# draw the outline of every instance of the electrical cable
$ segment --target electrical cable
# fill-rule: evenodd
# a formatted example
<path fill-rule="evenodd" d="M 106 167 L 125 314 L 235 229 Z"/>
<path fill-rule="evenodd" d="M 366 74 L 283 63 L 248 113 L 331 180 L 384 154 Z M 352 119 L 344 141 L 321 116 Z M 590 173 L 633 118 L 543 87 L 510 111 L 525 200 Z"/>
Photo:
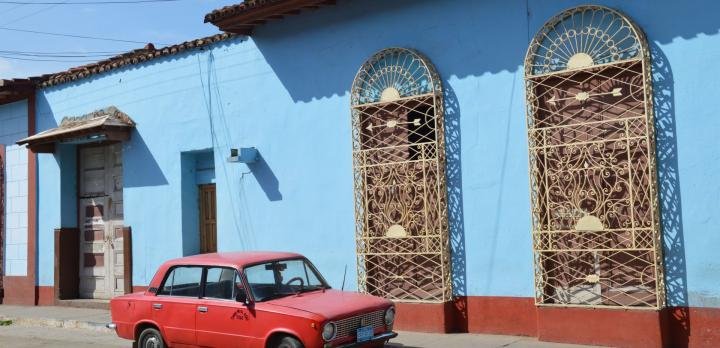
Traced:
<path fill-rule="evenodd" d="M 6 22 L 0 23 L 0 26 L 5 26 L 19 21 L 36 15 L 43 12 L 51 9 L 59 5 L 51 5 L 46 7 L 45 7 L 38 10 L 25 15 Z M 17 6 L 24 6 L 27 4 L 21 4 Z M 64 1 L 67 2 L 67 0 Z"/>
<path fill-rule="evenodd" d="M 85 63 L 97 61 L 95 59 L 79 60 L 64 60 L 44 59 L 28 58 L 16 57 L 0 55 L 0 58 L 15 60 L 28 61 L 50 62 L 57 62 L 78 63 Z"/>
<path fill-rule="evenodd" d="M 99 1 L 92 1 L 60 2 L 56 1 L 50 2 L 36 2 L 14 1 L 8 1 L 0 0 L 0 4 L 7 4 L 30 5 L 94 5 L 117 4 L 132 4 L 151 3 L 172 2 L 183 1 L 181 0 L 121 0 Z"/>
<path fill-rule="evenodd" d="M 0 54 L 7 54 L 30 55 L 39 55 L 37 56 L 46 55 L 50 56 L 55 55 L 116 55 L 128 52 L 126 51 L 51 51 L 53 52 L 45 51 L 28 51 L 6 50 L 0 50 Z"/>
<path fill-rule="evenodd" d="M 73 55 L 51 54 L 44 54 L 40 55 L 36 54 L 22 53 L 8 52 L 0 51 L 0 55 L 11 56 L 35 58 L 83 58 L 98 59 L 102 59 L 111 57 L 116 55 L 107 54 L 97 55 L 84 55 L 86 54 L 78 55 L 79 54 Z"/>
<path fill-rule="evenodd" d="M 146 42 L 120 39 L 108 38 L 89 36 L 58 33 L 40 31 L 21 29 L 4 27 L 0 27 L 0 30 L 28 33 L 53 36 L 68 37 L 85 39 L 106 41 L 121 42 L 126 43 L 143 44 L 143 45 L 148 43 Z M 170 44 L 160 43 L 160 45 L 168 45 Z"/>

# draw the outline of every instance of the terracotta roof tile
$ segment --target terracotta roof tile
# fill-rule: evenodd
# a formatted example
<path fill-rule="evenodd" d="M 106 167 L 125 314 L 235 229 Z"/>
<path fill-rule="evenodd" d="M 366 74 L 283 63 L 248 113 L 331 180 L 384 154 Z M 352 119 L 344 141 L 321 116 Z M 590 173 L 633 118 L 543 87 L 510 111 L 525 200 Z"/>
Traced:
<path fill-rule="evenodd" d="M 250 35 L 255 26 L 266 23 L 267 21 L 280 19 L 286 16 L 297 14 L 306 9 L 315 9 L 327 5 L 335 4 L 335 0 L 245 0 L 245 1 L 234 5 L 226 6 L 208 13 L 205 17 L 205 23 L 210 22 L 217 26 L 223 31 L 246 35 Z"/>
<path fill-rule="evenodd" d="M 111 70 L 144 62 L 157 58 L 175 54 L 189 50 L 206 46 L 222 41 L 226 40 L 237 35 L 230 33 L 224 33 L 184 42 L 176 45 L 172 45 L 157 49 L 150 43 L 143 48 L 130 51 L 110 58 L 86 65 L 71 68 L 66 71 L 57 73 L 49 74 L 31 78 L 39 87 L 48 87 L 73 81 Z"/>
<path fill-rule="evenodd" d="M 248 12 L 254 9 L 259 7 L 266 6 L 273 3 L 279 3 L 287 0 L 246 0 L 241 3 L 227 6 L 214 10 L 206 15 L 204 19 L 205 23 L 218 21 L 229 17 L 234 15 L 243 13 Z"/>

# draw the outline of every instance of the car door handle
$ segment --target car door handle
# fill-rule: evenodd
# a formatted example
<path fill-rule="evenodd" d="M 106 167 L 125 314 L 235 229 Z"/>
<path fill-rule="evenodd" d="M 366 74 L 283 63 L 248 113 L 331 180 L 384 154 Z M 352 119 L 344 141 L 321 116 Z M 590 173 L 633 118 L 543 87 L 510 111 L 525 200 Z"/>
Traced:
<path fill-rule="evenodd" d="M 158 303 L 155 303 L 151 306 L 155 309 L 162 309 L 163 305 Z"/>
<path fill-rule="evenodd" d="M 203 313 L 208 311 L 208 308 L 204 306 L 199 306 L 201 307 L 197 307 L 197 308 L 199 312 L 203 312 Z"/>

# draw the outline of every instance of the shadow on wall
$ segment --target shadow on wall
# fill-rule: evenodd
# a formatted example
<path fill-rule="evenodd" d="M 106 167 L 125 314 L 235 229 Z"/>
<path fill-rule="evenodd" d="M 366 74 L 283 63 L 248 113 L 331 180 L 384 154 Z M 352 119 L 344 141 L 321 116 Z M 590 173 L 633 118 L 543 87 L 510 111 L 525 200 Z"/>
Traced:
<path fill-rule="evenodd" d="M 124 144 L 123 153 L 123 175 L 124 173 L 123 182 L 125 188 L 143 187 L 167 185 L 169 183 L 140 133 L 135 128 L 131 134 L 130 140 Z"/>
<path fill-rule="evenodd" d="M 403 47 L 416 49 L 429 57 L 444 79 L 454 77 L 479 76 L 485 72 L 516 71 L 522 64 L 527 42 L 525 2 L 446 1 L 441 7 L 436 0 L 402 0 L 390 1 L 368 0 L 364 1 L 338 1 L 337 5 L 323 8 L 257 28 L 252 40 L 294 101 L 308 102 L 320 98 L 346 95 L 360 66 L 373 54 L 388 47 Z M 503 35 L 497 35 L 497 27 L 502 27 Z M 505 25 L 508 21 L 522 24 L 509 26 Z M 483 54 L 489 47 L 493 48 L 491 54 Z"/>
<path fill-rule="evenodd" d="M 557 0 L 552 2 L 540 1 L 528 1 L 529 8 L 528 12 L 531 17 L 530 33 L 535 33 L 543 23 L 555 15 L 566 9 L 591 3 L 608 7 L 618 10 L 632 19 L 648 36 L 652 40 L 661 44 L 669 44 L 676 38 L 692 39 L 702 35 L 718 35 L 720 24 L 717 20 L 717 13 L 720 13 L 720 2 L 701 0 L 673 1 L 641 0 L 630 1 L 624 0 Z M 675 25 L 667 25 L 671 22 Z"/>
<path fill-rule="evenodd" d="M 306 102 L 327 97 L 346 95 L 357 70 L 367 58 L 381 49 L 398 46 L 417 49 L 430 58 L 444 79 L 454 76 L 461 78 L 508 71 L 513 72 L 522 67 L 530 36 L 538 31 L 545 22 L 562 10 L 587 3 L 587 0 L 568 0 L 552 2 L 514 0 L 506 1 L 477 1 L 447 0 L 440 3 L 432 0 L 359 1 L 341 0 L 336 5 L 285 18 L 281 21 L 258 27 L 253 36 L 253 40 L 269 65 L 294 100 Z M 660 7 L 652 0 L 607 0 L 598 2 L 626 13 L 644 29 L 650 38 L 663 44 L 670 43 L 676 38 L 692 39 L 700 34 L 717 35 L 720 25 L 715 14 L 720 12 L 720 2 L 712 3 L 705 1 L 674 2 L 666 1 Z M 665 23 L 681 23 L 670 26 Z"/>
<path fill-rule="evenodd" d="M 261 153 L 258 153 L 257 160 L 253 163 L 249 163 L 248 167 L 270 201 L 279 201 L 283 198 L 281 193 L 279 190 L 279 181 L 265 160 Z"/>
<path fill-rule="evenodd" d="M 690 330 L 690 326 L 687 280 L 680 182 L 678 167 L 678 156 L 674 96 L 674 83 L 672 70 L 667 58 L 657 44 L 651 42 L 650 47 L 652 59 L 656 137 L 656 150 L 658 191 L 663 235 L 665 279 L 667 305 L 671 307 L 679 307 L 672 311 L 670 321 L 674 327 L 673 331 L 682 334 L 673 336 L 674 339 L 684 339 L 686 342 L 673 342 L 679 346 L 686 346 Z"/>
<path fill-rule="evenodd" d="M 462 184 L 461 139 L 461 114 L 457 97 L 449 82 L 445 81 L 443 89 L 445 107 L 446 161 L 446 174 L 447 178 L 449 235 L 451 254 L 452 285 L 456 308 L 460 313 L 464 322 L 458 324 L 466 328 L 467 312 L 467 304 L 464 299 L 467 294 L 467 279 L 463 201 Z"/>

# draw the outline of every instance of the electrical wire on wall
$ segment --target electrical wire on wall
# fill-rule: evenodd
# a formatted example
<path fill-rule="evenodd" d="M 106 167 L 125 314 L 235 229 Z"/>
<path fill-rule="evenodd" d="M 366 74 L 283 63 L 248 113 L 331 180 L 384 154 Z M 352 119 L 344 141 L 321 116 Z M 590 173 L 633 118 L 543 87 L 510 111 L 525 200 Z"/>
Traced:
<path fill-rule="evenodd" d="M 207 87 L 203 74 L 201 55 L 197 55 L 198 68 L 204 103 L 207 111 L 210 130 L 211 141 L 213 152 L 217 151 L 222 154 L 222 151 L 227 147 L 231 138 L 225 121 L 220 92 L 218 86 L 214 63 L 215 63 L 215 58 L 212 51 L 208 51 L 207 60 Z M 234 226 L 240 240 L 246 249 L 252 249 L 255 244 L 251 237 L 250 214 L 244 214 L 248 222 L 244 224 L 245 234 L 241 228 L 238 214 L 238 210 L 243 208 L 240 204 L 236 204 L 232 182 L 227 167 L 227 162 L 221 161 L 222 170 L 225 181 L 229 187 L 228 194 L 230 202 L 230 208 L 233 219 Z M 214 114 L 213 89 L 213 83 L 215 83 L 216 102 L 218 111 L 218 116 L 222 118 L 225 131 L 224 137 L 225 141 L 221 142 L 216 131 Z M 243 200 L 244 192 L 244 177 L 252 172 L 248 171 L 241 174 L 239 181 L 239 188 L 237 191 Z M 245 202 L 244 206 L 247 207 L 247 203 Z"/>

